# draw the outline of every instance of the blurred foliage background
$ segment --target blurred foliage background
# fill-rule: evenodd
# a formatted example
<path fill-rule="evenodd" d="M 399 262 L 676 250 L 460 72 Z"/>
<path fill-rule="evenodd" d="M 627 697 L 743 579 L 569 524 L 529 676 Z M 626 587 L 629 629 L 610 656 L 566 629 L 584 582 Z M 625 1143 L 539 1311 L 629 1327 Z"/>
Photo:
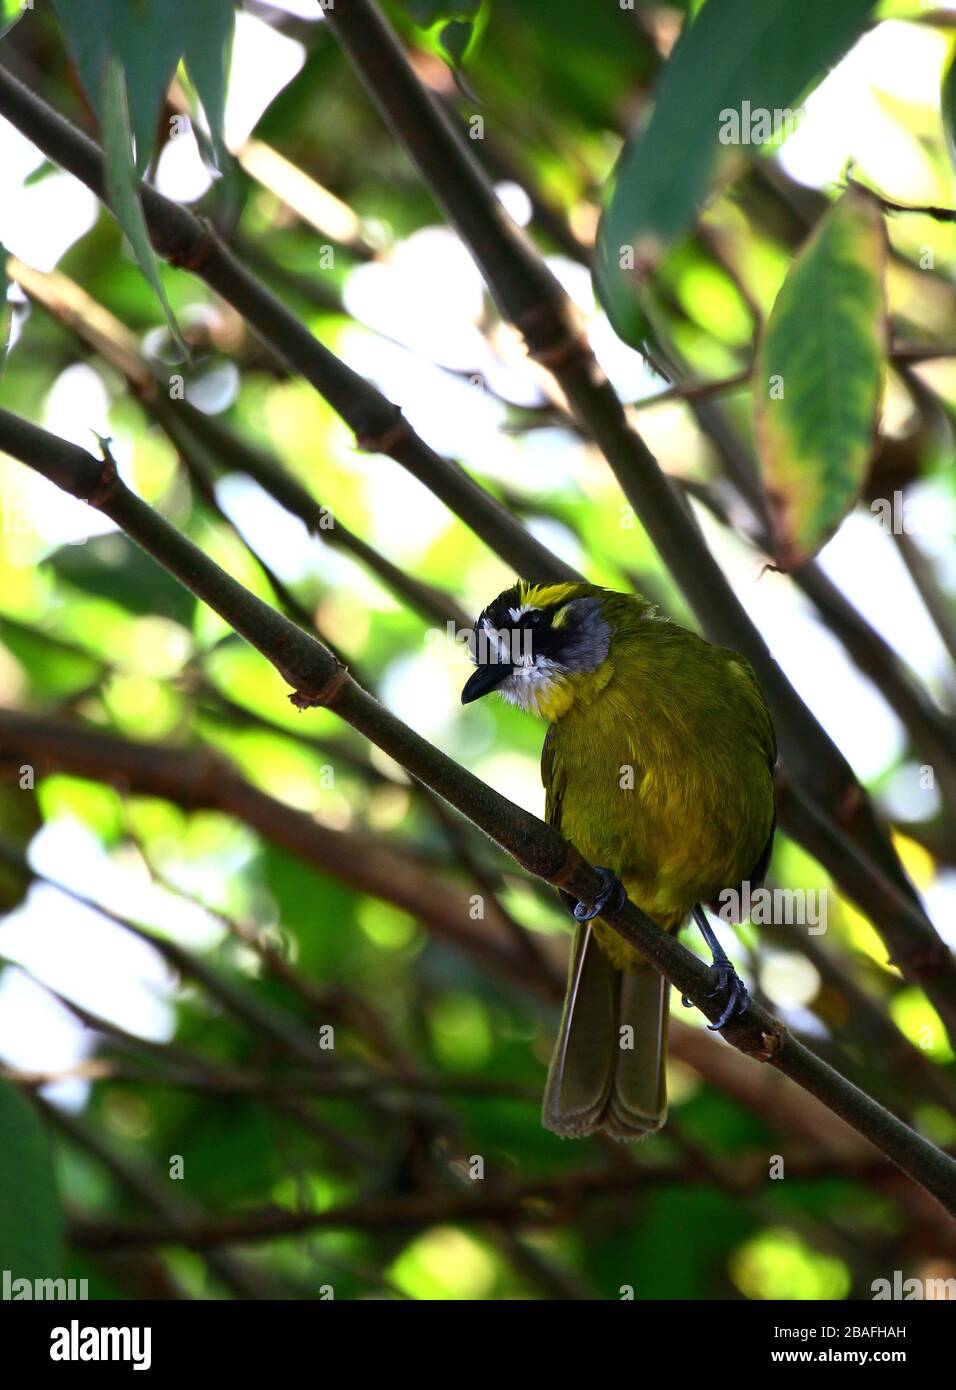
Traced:
<path fill-rule="evenodd" d="M 879 1276 L 956 1277 L 956 1240 L 930 1200 L 811 1098 L 728 1047 L 674 1000 L 670 1122 L 639 1148 L 560 1140 L 540 1128 L 540 1096 L 557 1014 L 568 930 L 554 896 L 329 713 L 293 711 L 276 671 L 101 517 L 0 456 L 0 1058 L 0 1264 L 25 1277 L 87 1277 L 92 1297 L 864 1299 Z M 953 219 L 889 211 L 886 286 L 890 357 L 878 430 L 861 454 L 842 526 L 815 563 L 778 574 L 750 482 L 758 477 L 751 367 L 757 342 L 796 254 L 845 185 L 846 174 L 908 206 L 953 205 L 944 79 L 956 17 L 915 3 L 881 3 L 850 52 L 806 99 L 797 130 L 782 145 L 740 150 L 696 224 L 672 243 L 630 305 L 625 345 L 595 300 L 589 265 L 608 181 L 625 140 L 645 119 L 682 26 L 703 7 L 532 0 L 411 0 L 386 6 L 421 79 L 472 136 L 472 150 L 573 299 L 600 360 L 785 670 L 891 822 L 897 851 L 944 936 L 956 918 L 955 583 L 951 419 L 956 404 Z M 467 621 L 514 578 L 464 524 L 388 457 L 360 452 L 350 431 L 194 274 L 162 264 L 156 272 L 191 355 L 183 361 L 157 296 L 113 217 L 5 122 L 0 123 L 0 238 L 8 254 L 10 332 L 0 404 L 87 448 L 107 436 L 125 481 L 245 586 L 316 630 L 390 708 L 495 788 L 540 814 L 540 724 L 499 703 L 459 709 L 468 656 L 445 627 Z M 186 61 L 155 105 L 155 143 L 138 151 L 159 191 L 195 207 L 321 341 L 387 394 L 434 449 L 457 460 L 552 550 L 597 583 L 645 592 L 687 626 L 695 622 L 596 449 L 571 423 L 557 389 L 494 308 L 475 266 L 363 92 L 317 5 L 248 2 L 238 14 L 218 173 L 212 171 L 216 81 Z M 748 924 L 725 938 L 754 992 L 815 1048 L 940 1145 L 956 1144 L 954 1056 L 932 1004 L 898 972 L 872 925 L 806 850 L 779 835 L 769 883 L 828 894 L 827 934 Z M 98 120 L 55 9 L 36 5 L 2 38 L 0 61 L 93 135 Z M 279 469 L 317 508 L 303 522 L 259 484 Z M 157 376 L 194 409 L 180 435 L 147 384 Z M 872 504 L 895 499 L 923 521 L 881 529 Z M 675 141 L 657 155 L 679 183 L 688 153 Z"/>

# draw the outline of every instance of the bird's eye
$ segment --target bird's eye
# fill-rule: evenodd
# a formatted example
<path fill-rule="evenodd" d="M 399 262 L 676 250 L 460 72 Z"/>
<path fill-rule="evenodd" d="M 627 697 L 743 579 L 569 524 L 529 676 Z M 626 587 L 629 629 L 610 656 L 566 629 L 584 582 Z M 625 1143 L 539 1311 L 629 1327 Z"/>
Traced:
<path fill-rule="evenodd" d="M 550 622 L 550 613 L 543 610 L 534 610 L 525 615 L 525 625 L 534 628 L 540 628 Z"/>

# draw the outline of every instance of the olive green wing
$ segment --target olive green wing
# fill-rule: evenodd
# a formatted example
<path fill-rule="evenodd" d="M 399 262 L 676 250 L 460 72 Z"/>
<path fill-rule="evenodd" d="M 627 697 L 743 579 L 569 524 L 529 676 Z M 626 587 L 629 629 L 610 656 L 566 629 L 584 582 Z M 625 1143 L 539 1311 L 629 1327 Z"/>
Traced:
<path fill-rule="evenodd" d="M 550 725 L 542 748 L 541 765 L 541 776 L 545 791 L 545 820 L 557 830 L 561 830 L 563 800 L 566 787 L 566 774 L 561 767 L 557 752 L 557 742 L 555 725 Z M 571 894 L 559 889 L 559 894 L 569 913 L 573 913 L 576 900 Z"/>
<path fill-rule="evenodd" d="M 769 794 L 773 801 L 770 831 L 765 845 L 756 863 L 748 874 L 748 881 L 751 887 L 759 886 L 764 880 L 772 854 L 777 817 L 772 774 L 777 758 L 777 743 L 771 715 L 761 687 L 752 666 L 736 652 L 727 651 L 728 664 L 740 681 L 753 718 L 753 725 L 760 743 L 766 755 L 771 777 Z"/>
<path fill-rule="evenodd" d="M 562 807 L 566 784 L 566 773 L 561 767 L 557 752 L 556 725 L 550 725 L 542 748 L 541 765 L 541 776 L 545 791 L 545 820 L 556 829 L 561 830 Z"/>
<path fill-rule="evenodd" d="M 777 743 L 771 715 L 764 695 L 755 673 L 748 661 L 736 652 L 727 650 L 726 655 L 730 669 L 739 681 L 746 701 L 750 709 L 758 739 L 766 754 L 769 767 L 773 768 L 777 759 Z"/>

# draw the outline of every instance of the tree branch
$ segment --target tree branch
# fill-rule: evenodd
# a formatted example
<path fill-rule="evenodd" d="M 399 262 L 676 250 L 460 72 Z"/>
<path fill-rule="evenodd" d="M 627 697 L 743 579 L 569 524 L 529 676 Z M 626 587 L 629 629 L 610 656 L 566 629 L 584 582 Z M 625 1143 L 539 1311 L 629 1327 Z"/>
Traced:
<path fill-rule="evenodd" d="M 61 1131 L 69 1142 L 92 1156 L 124 1190 L 141 1200 L 173 1234 L 172 1243 L 181 1243 L 196 1226 L 209 1220 L 199 1203 L 190 1198 L 174 1196 L 155 1170 L 144 1163 L 132 1160 L 112 1147 L 98 1131 L 80 1118 L 50 1104 L 38 1096 L 34 1096 L 33 1102 L 52 1126 Z M 260 1271 L 220 1247 L 220 1242 L 210 1241 L 207 1250 L 207 1263 L 211 1271 L 240 1298 L 257 1300 L 274 1296 L 274 1291 Z"/>
<path fill-rule="evenodd" d="M 450 181 L 457 210 L 467 214 L 459 226 L 505 303 L 504 291 L 533 354 L 554 371 L 583 424 L 606 454 L 624 489 L 709 635 L 742 651 L 756 667 L 774 712 L 785 757 L 806 783 L 823 814 L 863 845 L 867 857 L 910 898 L 913 910 L 904 929 L 893 919 L 878 880 L 863 874 L 860 905 L 885 932 L 893 955 L 906 962 L 956 1037 L 956 963 L 939 940 L 849 765 L 785 678 L 700 537 L 691 518 L 641 439 L 630 430 L 622 406 L 569 319 L 568 303 L 547 269 L 507 218 L 493 192 L 434 107 L 375 10 L 363 0 L 341 0 L 336 15 L 358 13 L 364 43 L 376 72 L 381 56 L 389 81 L 388 109 L 410 147 L 426 149 L 438 174 L 432 183 L 440 202 Z M 273 350 L 302 373 L 355 430 L 360 447 L 389 454 L 420 479 L 521 575 L 541 579 L 571 579 L 579 577 L 518 525 L 513 516 L 461 470 L 426 447 L 391 403 L 314 339 L 307 329 L 253 278 L 194 216 L 145 185 L 142 189 L 144 211 L 156 249 L 173 263 L 194 271 L 238 309 Z M 103 197 L 102 158 L 97 146 L 0 68 L 0 111 L 46 153 Z"/>
<path fill-rule="evenodd" d="M 131 742 L 98 730 L 87 730 L 12 711 L 0 711 L 0 759 L 68 770 L 75 775 L 122 784 L 136 792 L 166 798 L 187 809 L 213 808 L 236 817 L 271 841 L 346 884 L 412 914 L 428 928 L 477 961 L 493 967 L 502 977 L 525 983 L 525 965 L 490 903 L 483 922 L 470 920 L 468 892 L 376 838 L 333 829 L 275 799 L 247 781 L 216 753 Z M 538 989 L 548 998 L 548 980 L 537 980 Z"/>
<path fill-rule="evenodd" d="M 330 652 L 316 639 L 247 591 L 123 485 L 109 456 L 100 462 L 85 451 L 0 409 L 0 447 L 73 494 L 101 510 L 266 657 L 292 688 L 297 707 L 325 706 L 336 713 L 468 817 L 532 873 L 586 901 L 593 901 L 600 887 L 599 875 L 555 829 L 503 798 L 400 721 L 357 685 Z M 809 1050 L 765 1010 L 751 1001 L 745 1012 L 727 1024 L 722 1033 L 737 1048 L 780 1069 L 849 1122 L 956 1216 L 956 1163 L 900 1121 Z M 628 901 L 620 913 L 604 919 L 712 1021 L 720 1016 L 722 1001 L 712 994 L 712 975 L 704 963 Z"/>
<path fill-rule="evenodd" d="M 577 578 L 575 572 L 537 540 L 459 466 L 440 456 L 421 440 L 393 403 L 322 345 L 309 330 L 233 257 L 208 225 L 145 184 L 140 189 L 148 228 L 157 252 L 169 262 L 197 274 L 239 312 L 288 369 L 306 378 L 353 430 L 360 449 L 391 456 L 470 525 L 477 535 L 519 575 L 557 582 Z M 5 69 L 0 66 L 0 112 L 54 160 L 106 202 L 102 154 L 96 144 L 27 89 Z"/>
<path fill-rule="evenodd" d="M 371 0 L 340 0 L 325 16 L 374 102 L 415 163 L 426 184 L 475 257 L 503 314 L 523 333 L 532 356 L 553 372 L 580 423 L 601 449 L 659 553 L 711 640 L 737 648 L 754 665 L 773 711 L 783 758 L 826 814 L 832 814 L 844 832 L 859 840 L 867 855 L 910 899 L 916 911 L 905 934 L 886 917 L 878 892 L 867 893 L 867 910 L 893 935 L 901 957 L 907 948 L 903 937 L 914 931 L 921 949 L 938 952 L 941 943 L 850 765 L 789 683 L 706 546 L 689 512 L 640 436 L 629 425 L 623 406 L 590 351 L 563 290 L 522 232 L 509 219 L 486 177 L 445 113 L 419 81 L 388 24 Z M 921 982 L 956 1037 L 956 963 L 948 953 Z"/>
<path fill-rule="evenodd" d="M 208 1245 L 256 1242 L 319 1229 L 373 1230 L 464 1222 L 508 1222 L 522 1227 L 563 1225 L 579 1219 L 581 1205 L 595 1201 L 637 1197 L 651 1188 L 700 1182 L 700 1171 L 694 1163 L 669 1164 L 577 1173 L 508 1184 L 487 1194 L 443 1193 L 368 1199 L 321 1211 L 294 1211 L 269 1207 L 213 1218 L 195 1226 L 185 1237 L 162 1222 L 144 1223 L 119 1228 L 114 1224 L 75 1218 L 71 1224 L 71 1242 L 80 1249 L 105 1251 L 168 1243 L 202 1249 Z M 834 1173 L 887 1177 L 885 1165 L 876 1157 L 866 1157 L 854 1163 L 821 1162 L 814 1158 L 787 1159 L 787 1178 L 810 1179 Z M 759 1191 L 766 1180 L 766 1155 L 735 1158 L 734 1190 L 739 1193 Z"/>
<path fill-rule="evenodd" d="M 0 760 L 34 759 L 41 768 L 57 769 L 170 800 L 185 809 L 212 807 L 251 825 L 260 835 L 363 891 L 415 910 L 400 894 L 393 871 L 381 883 L 373 876 L 357 883 L 350 873 L 350 855 L 308 836 L 305 817 L 261 793 L 249 804 L 230 794 L 232 769 L 210 757 L 163 746 L 136 745 L 116 735 L 89 731 L 0 711 Z M 778 1070 L 753 1067 L 743 1053 L 724 1046 L 711 1033 L 671 1019 L 670 1050 L 712 1085 L 776 1129 L 838 1156 L 857 1151 L 868 1142 L 814 1097 L 802 1091 Z M 474 922 L 467 937 L 458 925 L 467 915 L 463 898 L 456 919 L 457 938 L 433 904 L 431 917 L 419 912 L 419 917 L 429 929 L 449 937 L 458 948 L 476 958 L 481 967 L 541 997 L 551 999 L 550 980 L 530 972 L 526 962 L 476 935 Z M 195 1059 L 164 1043 L 162 1055 L 188 1068 L 195 1066 Z M 90 1025 L 118 1037 L 115 1027 L 90 1020 Z M 361 859 L 374 862 L 375 856 L 365 847 Z M 136 1052 L 148 1046 L 137 1038 Z M 289 836 L 289 817 L 297 833 Z M 256 811 L 255 820 L 249 817 L 250 804 Z"/>
<path fill-rule="evenodd" d="M 468 626 L 467 618 L 450 598 L 389 561 L 335 517 L 333 523 L 320 502 L 269 451 L 256 446 L 218 419 L 194 408 L 187 400 L 172 400 L 141 353 L 135 336 L 113 315 L 61 271 L 42 272 L 11 256 L 7 262 L 8 274 L 27 294 L 120 372 L 143 405 L 164 430 L 176 447 L 186 451 L 195 439 L 215 457 L 221 468 L 246 473 L 293 515 L 298 517 L 314 537 L 353 556 L 410 608 L 432 621 Z"/>

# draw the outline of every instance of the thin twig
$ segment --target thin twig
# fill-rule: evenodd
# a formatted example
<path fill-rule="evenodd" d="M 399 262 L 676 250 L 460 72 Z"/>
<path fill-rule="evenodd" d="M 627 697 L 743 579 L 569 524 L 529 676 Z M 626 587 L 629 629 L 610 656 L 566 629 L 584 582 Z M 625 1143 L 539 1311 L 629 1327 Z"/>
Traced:
<path fill-rule="evenodd" d="M 225 1244 L 262 1241 L 318 1229 L 374 1230 L 488 1221 L 513 1223 L 519 1227 L 558 1226 L 578 1221 L 582 1205 L 600 1200 L 619 1201 L 664 1186 L 684 1187 L 701 1179 L 696 1164 L 671 1163 L 664 1165 L 635 1164 L 627 1168 L 532 1179 L 478 1195 L 471 1193 L 438 1193 L 362 1200 L 327 1210 L 298 1212 L 270 1207 L 215 1218 L 194 1227 L 185 1239 L 162 1222 L 142 1223 L 121 1228 L 114 1224 L 78 1219 L 72 1223 L 71 1240 L 80 1249 L 104 1251 L 175 1242 L 199 1249 L 212 1243 Z M 755 1154 L 750 1160 L 735 1156 L 736 1188 L 755 1192 L 763 1189 L 767 1179 L 767 1155 Z M 787 1160 L 787 1180 L 811 1179 L 841 1170 L 837 1165 L 795 1158 Z M 884 1162 L 872 1156 L 858 1165 L 842 1171 L 888 1175 Z"/>
<path fill-rule="evenodd" d="M 885 212 L 923 215 L 942 223 L 956 223 L 956 210 L 942 206 L 905 204 L 890 198 L 857 179 L 847 170 L 845 177 L 846 185 L 861 189 L 874 199 Z"/>
<path fill-rule="evenodd" d="M 60 1131 L 69 1142 L 92 1156 L 99 1165 L 106 1169 L 121 1187 L 142 1201 L 171 1232 L 171 1243 L 180 1243 L 207 1218 L 201 1206 L 192 1198 L 174 1196 L 152 1167 L 121 1154 L 106 1141 L 102 1134 L 79 1118 L 35 1096 L 34 1102 L 52 1126 Z M 206 1248 L 206 1260 L 210 1270 L 240 1298 L 257 1300 L 274 1296 L 275 1290 L 256 1267 L 239 1260 L 234 1253 L 219 1248 L 222 1242 L 211 1241 Z"/>

